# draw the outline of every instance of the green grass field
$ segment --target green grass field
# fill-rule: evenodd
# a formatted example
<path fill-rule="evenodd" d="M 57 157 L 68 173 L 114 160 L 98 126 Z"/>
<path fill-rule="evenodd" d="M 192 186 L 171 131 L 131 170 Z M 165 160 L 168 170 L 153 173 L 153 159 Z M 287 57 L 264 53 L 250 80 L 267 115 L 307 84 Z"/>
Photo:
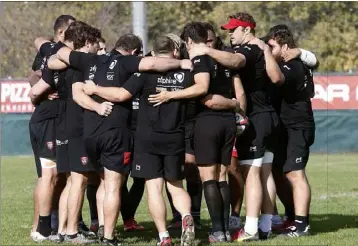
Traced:
<path fill-rule="evenodd" d="M 252 243 L 248 245 L 358 245 L 353 236 L 358 236 L 358 154 L 340 155 L 313 155 L 308 166 L 308 174 L 312 189 L 311 221 L 312 235 L 304 238 L 286 240 L 282 239 L 274 239 L 264 242 Z M 29 235 L 33 217 L 32 195 L 36 176 L 33 158 L 27 157 L 2 157 L 1 162 L 1 245 L 30 245 L 35 243 L 30 240 Z M 141 233 L 124 233 L 120 218 L 118 222 L 118 227 L 125 245 L 155 245 L 157 233 L 148 213 L 146 200 L 143 200 L 137 212 L 136 220 L 146 227 L 146 231 Z M 202 217 L 205 228 L 197 234 L 197 243 L 203 245 L 207 244 L 207 230 L 209 226 L 208 213 L 203 201 Z M 85 221 L 89 223 L 88 204 L 86 200 L 83 213 Z M 177 246 L 179 242 L 179 233 L 173 233 Z M 282 205 L 279 209 L 282 213 Z"/>

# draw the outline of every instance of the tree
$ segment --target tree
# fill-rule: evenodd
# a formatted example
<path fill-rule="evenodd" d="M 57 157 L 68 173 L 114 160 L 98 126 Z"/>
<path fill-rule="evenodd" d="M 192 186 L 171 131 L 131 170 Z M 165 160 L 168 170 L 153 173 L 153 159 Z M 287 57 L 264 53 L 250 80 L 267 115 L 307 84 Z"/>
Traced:
<path fill-rule="evenodd" d="M 318 57 L 321 63 L 320 72 L 336 71 L 341 72 L 358 71 L 358 43 L 356 39 L 358 35 L 358 2 L 203 2 L 147 2 L 148 38 L 150 47 L 152 41 L 159 35 L 171 32 L 179 34 L 186 23 L 190 21 L 208 21 L 213 23 L 218 35 L 227 40 L 227 32 L 220 30 L 220 25 L 226 22 L 228 15 L 238 12 L 247 12 L 253 15 L 257 23 L 256 32 L 258 37 L 265 35 L 270 27 L 277 24 L 287 24 L 293 32 L 300 47 L 313 51 Z M 2 3 L 2 20 L 0 29 L 2 62 L 0 72 L 1 77 L 26 77 L 36 52 L 33 43 L 37 36 L 51 35 L 54 21 L 61 14 L 71 14 L 79 20 L 84 21 L 100 29 L 109 47 L 113 46 L 120 35 L 132 32 L 131 2 L 85 2 L 10 2 Z"/>
<path fill-rule="evenodd" d="M 300 47 L 313 51 L 321 62 L 319 71 L 323 72 L 334 71 L 338 71 L 347 72 L 351 70 L 358 70 L 358 42 L 355 40 L 358 35 L 358 18 L 356 13 L 358 12 L 358 2 L 241 2 L 223 2 L 214 8 L 211 18 L 219 24 L 227 22 L 227 16 L 236 12 L 247 12 L 253 15 L 257 23 L 257 36 L 259 37 L 265 34 L 271 26 L 278 24 L 287 24 L 293 32 Z M 228 33 L 219 32 L 226 38 Z M 233 10 L 228 13 L 228 9 Z"/>

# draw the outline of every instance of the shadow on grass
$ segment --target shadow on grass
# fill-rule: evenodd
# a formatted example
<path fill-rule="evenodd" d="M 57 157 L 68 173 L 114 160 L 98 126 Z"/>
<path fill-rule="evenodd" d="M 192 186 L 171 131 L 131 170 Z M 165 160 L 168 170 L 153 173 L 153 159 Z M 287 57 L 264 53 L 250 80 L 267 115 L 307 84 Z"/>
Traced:
<path fill-rule="evenodd" d="M 125 243 L 131 244 L 142 245 L 152 245 L 150 242 L 158 239 L 158 233 L 155 227 L 154 222 L 150 221 L 142 221 L 138 222 L 146 229 L 140 232 L 124 232 L 123 226 L 117 226 L 116 228 L 120 233 L 120 237 L 124 239 Z M 208 232 L 210 229 L 210 221 L 206 220 L 202 220 L 203 228 L 200 230 L 196 230 L 196 245 L 207 245 L 208 239 Z M 180 245 L 181 229 L 174 229 L 169 231 L 170 235 L 174 240 L 175 245 Z"/>
<path fill-rule="evenodd" d="M 335 232 L 341 229 L 354 228 L 358 228 L 358 215 L 354 216 L 354 215 L 329 214 L 328 214 L 322 214 L 318 215 L 310 215 L 310 222 L 312 235 L 318 234 L 322 233 Z"/>
<path fill-rule="evenodd" d="M 332 232 L 336 232 L 342 229 L 353 228 L 358 228 L 358 216 L 349 215 L 331 214 L 314 215 L 314 214 L 310 216 L 311 235 L 317 235 Z M 153 221 L 144 221 L 139 223 L 144 226 L 145 230 L 141 232 L 123 232 L 123 226 L 119 226 L 116 228 L 120 233 L 125 242 L 129 244 L 144 245 L 151 245 L 150 241 L 157 240 L 158 234 Z M 210 220 L 203 219 L 201 220 L 203 228 L 200 230 L 196 230 L 196 237 L 197 245 L 208 245 L 208 233 L 210 229 L 211 224 Z M 181 231 L 177 229 L 178 230 L 169 230 L 171 237 L 174 238 L 175 242 L 179 242 L 181 234 Z"/>

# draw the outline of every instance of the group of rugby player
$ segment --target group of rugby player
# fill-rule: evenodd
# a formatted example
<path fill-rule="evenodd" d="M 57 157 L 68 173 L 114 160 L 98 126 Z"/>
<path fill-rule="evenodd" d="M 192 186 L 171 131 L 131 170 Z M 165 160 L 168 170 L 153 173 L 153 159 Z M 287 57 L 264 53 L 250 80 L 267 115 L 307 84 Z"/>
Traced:
<path fill-rule="evenodd" d="M 38 178 L 34 194 L 34 222 L 30 237 L 37 242 L 46 240 L 79 244 L 95 243 L 98 238 L 103 245 L 120 245 L 119 234 L 115 229 L 120 211 L 123 219 L 125 231 L 139 231 L 144 229 L 134 218 L 146 186 L 149 211 L 159 233 L 158 245 L 173 245 L 168 229 L 181 228 L 181 245 L 193 245 L 196 230 L 201 229 L 200 214 L 203 191 L 211 220 L 210 243 L 251 241 L 269 239 L 273 231 L 289 237 L 301 237 L 309 234 L 310 187 L 305 172 L 310 146 L 314 143 L 315 126 L 310 99 L 315 95 L 311 70 L 318 66 L 317 58 L 311 52 L 297 48 L 292 33 L 286 25 L 273 26 L 264 38 L 255 37 L 255 22 L 251 14 L 240 12 L 229 17 L 229 22 L 220 27 L 229 32 L 231 46 L 225 46 L 215 33 L 213 26 L 208 23 L 192 22 L 185 25 L 180 36 L 171 33 L 157 37 L 153 42 L 153 50 L 143 57 L 141 38 L 131 34 L 122 35 L 108 54 L 100 30 L 67 15 L 58 16 L 54 26 L 54 37 L 39 37 L 34 42 L 38 51 L 29 79 L 32 87 L 30 97 L 36 107 L 29 124 L 30 136 L 36 163 Z M 86 191 L 91 217 L 91 227 L 87 227 L 82 219 L 82 208 Z M 166 225 L 166 204 L 162 193 L 165 186 L 174 218 L 170 224 Z M 282 223 L 276 207 L 276 194 L 285 207 L 285 218 Z M 240 213 L 244 193 L 246 204 L 245 226 L 241 226 Z M 127 184 L 129 174 L 134 180 L 129 191 Z M 187 181 L 184 190 L 183 179 Z"/>

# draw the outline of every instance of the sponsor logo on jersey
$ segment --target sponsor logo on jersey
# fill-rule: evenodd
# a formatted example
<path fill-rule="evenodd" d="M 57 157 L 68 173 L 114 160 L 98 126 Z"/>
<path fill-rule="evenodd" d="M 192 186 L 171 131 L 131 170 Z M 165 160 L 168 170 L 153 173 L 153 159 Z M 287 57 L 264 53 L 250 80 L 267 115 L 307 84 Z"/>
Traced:
<path fill-rule="evenodd" d="M 81 162 L 83 165 L 87 165 L 88 161 L 88 157 L 81 157 L 80 160 L 81 158 Z"/>

